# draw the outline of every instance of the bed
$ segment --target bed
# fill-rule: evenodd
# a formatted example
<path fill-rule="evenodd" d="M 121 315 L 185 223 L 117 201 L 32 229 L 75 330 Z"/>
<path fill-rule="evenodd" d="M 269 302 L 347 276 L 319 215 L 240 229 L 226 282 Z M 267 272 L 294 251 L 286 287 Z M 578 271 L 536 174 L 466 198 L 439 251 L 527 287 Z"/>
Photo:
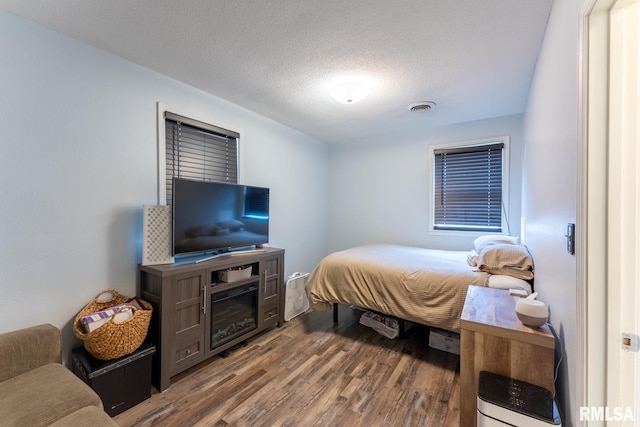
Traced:
<path fill-rule="evenodd" d="M 243 230 L 241 231 L 234 231 L 219 235 L 202 235 L 191 237 L 186 237 L 180 240 L 176 244 L 176 252 L 180 253 L 197 252 L 202 252 L 216 248 L 247 246 L 255 245 L 258 242 L 264 242 L 268 241 L 268 236 Z"/>
<path fill-rule="evenodd" d="M 531 292 L 530 281 L 533 277 L 533 262 L 525 246 L 516 244 L 514 238 L 498 236 L 484 247 L 477 238 L 472 251 L 453 251 L 384 244 L 364 245 L 332 253 L 324 258 L 311 273 L 306 288 L 311 308 L 318 311 L 328 311 L 337 304 L 349 305 L 457 333 L 460 329 L 460 317 L 469 285 L 516 288 Z"/>
<path fill-rule="evenodd" d="M 260 243 L 268 242 L 268 231 L 266 222 L 252 220 L 244 217 L 243 220 L 233 219 L 218 221 L 214 223 L 194 226 L 184 230 L 175 229 L 175 250 L 179 253 L 202 252 L 217 248 L 248 246 L 254 245 Z"/>

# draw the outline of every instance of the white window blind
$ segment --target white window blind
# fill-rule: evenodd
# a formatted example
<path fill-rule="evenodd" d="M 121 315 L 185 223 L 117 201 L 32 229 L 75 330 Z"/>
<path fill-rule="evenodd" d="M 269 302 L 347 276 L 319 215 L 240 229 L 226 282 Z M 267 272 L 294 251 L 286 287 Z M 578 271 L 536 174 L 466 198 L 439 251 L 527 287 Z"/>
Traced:
<path fill-rule="evenodd" d="M 268 218 L 269 212 L 269 189 L 260 187 L 247 187 L 245 190 L 245 209 L 244 216 L 256 218 Z"/>
<path fill-rule="evenodd" d="M 438 230 L 448 230 L 502 232 L 503 156 L 504 144 L 500 142 L 481 145 L 440 149 L 434 150 L 434 218 L 433 229 Z"/>
<path fill-rule="evenodd" d="M 209 124 L 168 112 L 165 112 L 166 162 L 166 203 L 171 205 L 172 197 L 172 184 L 174 176 L 208 181 L 215 181 L 237 183 L 238 175 L 238 133 Z"/>

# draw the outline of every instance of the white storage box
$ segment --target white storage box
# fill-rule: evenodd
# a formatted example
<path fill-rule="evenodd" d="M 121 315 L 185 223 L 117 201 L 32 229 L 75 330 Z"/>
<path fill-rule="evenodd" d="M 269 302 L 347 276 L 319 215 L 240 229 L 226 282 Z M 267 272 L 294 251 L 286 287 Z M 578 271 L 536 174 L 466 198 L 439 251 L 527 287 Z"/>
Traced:
<path fill-rule="evenodd" d="M 429 335 L 429 347 L 460 355 L 460 339 L 459 334 L 439 329 L 431 328 Z"/>
<path fill-rule="evenodd" d="M 360 319 L 360 323 L 375 330 L 379 333 L 390 339 L 394 339 L 399 336 L 400 325 L 397 319 L 368 311 L 361 315 Z"/>
<path fill-rule="evenodd" d="M 252 266 L 244 266 L 237 269 L 233 269 L 225 270 L 218 271 L 218 279 L 224 282 L 231 282 L 239 280 L 250 277 L 252 273 Z"/>

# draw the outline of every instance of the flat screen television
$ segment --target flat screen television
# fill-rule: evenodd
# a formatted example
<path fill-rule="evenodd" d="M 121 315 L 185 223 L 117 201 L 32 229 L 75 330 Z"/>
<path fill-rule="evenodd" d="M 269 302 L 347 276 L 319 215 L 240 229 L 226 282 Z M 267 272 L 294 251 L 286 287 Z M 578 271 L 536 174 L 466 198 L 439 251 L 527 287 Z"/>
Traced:
<path fill-rule="evenodd" d="M 173 222 L 173 252 L 174 256 L 227 252 L 240 249 L 249 249 L 269 242 L 269 188 L 226 183 L 193 180 L 182 178 L 173 178 L 172 210 Z"/>

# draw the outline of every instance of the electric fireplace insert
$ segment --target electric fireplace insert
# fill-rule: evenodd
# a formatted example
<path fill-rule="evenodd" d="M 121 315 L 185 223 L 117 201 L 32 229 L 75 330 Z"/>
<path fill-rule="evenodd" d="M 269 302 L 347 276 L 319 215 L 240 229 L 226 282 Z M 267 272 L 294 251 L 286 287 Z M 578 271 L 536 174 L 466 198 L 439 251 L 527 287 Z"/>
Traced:
<path fill-rule="evenodd" d="M 211 340 L 210 349 L 212 350 L 252 330 L 257 328 L 258 308 L 257 310 L 258 290 L 258 282 L 253 282 L 245 285 L 219 292 L 216 292 L 211 295 Z"/>

